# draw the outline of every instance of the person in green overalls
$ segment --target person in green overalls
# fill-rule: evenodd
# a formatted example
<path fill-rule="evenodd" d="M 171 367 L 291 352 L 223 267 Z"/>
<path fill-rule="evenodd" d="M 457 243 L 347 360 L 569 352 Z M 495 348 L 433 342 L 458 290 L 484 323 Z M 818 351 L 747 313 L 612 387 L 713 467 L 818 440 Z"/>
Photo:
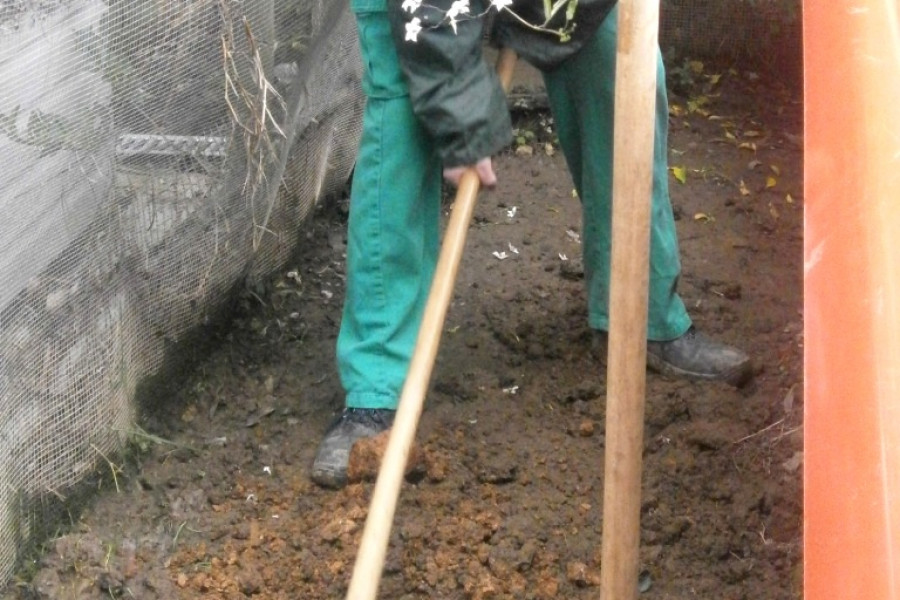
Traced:
<path fill-rule="evenodd" d="M 364 72 L 362 84 L 366 99 L 361 143 L 352 182 L 348 231 L 346 295 L 337 345 L 337 367 L 346 394 L 344 410 L 325 434 L 312 465 L 312 480 L 328 488 L 345 486 L 350 449 L 356 441 L 390 428 L 416 340 L 439 251 L 439 221 L 442 176 L 456 184 L 464 169 L 473 165 L 485 187 L 496 183 L 490 157 L 511 143 L 512 129 L 506 100 L 495 72 L 482 58 L 485 18 L 460 18 L 448 25 L 446 12 L 461 5 L 445 0 L 432 0 L 428 6 L 415 0 L 350 0 L 357 23 Z M 617 22 L 615 0 L 579 0 L 570 39 L 525 27 L 503 10 L 493 20 L 493 39 L 499 44 L 511 48 L 542 71 L 561 145 L 583 208 L 583 253 L 587 290 L 589 327 L 600 332 L 608 331 L 614 94 Z M 659 56 L 654 149 L 647 366 L 667 374 L 743 385 L 752 375 L 751 359 L 743 352 L 697 333 L 676 288 L 681 266 L 667 179 L 667 143 L 668 111 L 663 64 Z M 480 15 L 492 7 L 485 0 L 462 0 L 471 15 Z M 519 11 L 538 10 L 544 3 L 519 0 L 510 7 L 521 16 L 532 16 Z"/>

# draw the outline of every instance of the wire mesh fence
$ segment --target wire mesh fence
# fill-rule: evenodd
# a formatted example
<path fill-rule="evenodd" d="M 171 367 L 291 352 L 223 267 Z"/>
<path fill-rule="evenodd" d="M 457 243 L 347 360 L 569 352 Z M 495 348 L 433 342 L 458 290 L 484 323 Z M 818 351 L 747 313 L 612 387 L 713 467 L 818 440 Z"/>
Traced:
<path fill-rule="evenodd" d="M 139 380 L 158 369 L 167 346 L 207 319 L 236 282 L 269 273 L 288 258 L 304 218 L 317 199 L 344 185 L 353 163 L 362 105 L 353 20 L 340 2 L 281 0 L 242 2 L 236 0 L 25 0 L 0 3 L 0 201 L 5 218 L 0 223 L 0 434 L 0 577 L 6 577 L 29 542 L 51 531 L 85 479 L 93 477 L 104 457 L 120 449 L 135 421 L 134 394 Z"/>
<path fill-rule="evenodd" d="M 783 79 L 785 83 L 795 85 L 800 84 L 802 32 L 799 0 L 661 0 L 661 20 L 660 43 L 662 50 L 670 60 L 702 59 L 765 72 L 767 76 Z"/>
<path fill-rule="evenodd" d="M 236 283 L 268 275 L 289 258 L 305 218 L 318 199 L 343 187 L 353 167 L 363 105 L 354 21 L 342 1 L 317 0 L 0 0 L 0 229 L 0 395 L 0 582 L 4 581 L 33 542 L 50 535 L 112 455 L 122 448 L 136 423 L 135 390 L 140 382 L 157 371 L 170 347 L 215 313 Z M 732 52 L 736 58 L 760 47 L 759 21 L 770 35 L 787 13 L 772 0 L 665 0 L 663 38 L 687 54 Z M 749 24 L 742 37 L 735 35 L 736 22 Z"/>

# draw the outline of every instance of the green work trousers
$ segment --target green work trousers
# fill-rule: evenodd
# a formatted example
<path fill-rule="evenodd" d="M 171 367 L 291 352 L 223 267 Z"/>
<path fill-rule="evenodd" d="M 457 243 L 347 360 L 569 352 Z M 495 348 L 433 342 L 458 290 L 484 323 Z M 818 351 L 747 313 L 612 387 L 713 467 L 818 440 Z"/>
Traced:
<path fill-rule="evenodd" d="M 356 15 L 363 65 L 363 90 L 367 98 L 363 119 L 363 133 L 352 183 L 348 231 L 346 295 L 337 346 L 338 368 L 348 408 L 396 408 L 409 365 L 438 256 L 440 206 L 441 166 L 434 146 L 414 115 L 381 0 L 355 0 L 350 3 Z M 589 324 L 596 329 L 608 329 L 609 251 L 614 68 L 616 19 L 608 17 L 590 46 L 546 76 L 561 141 L 584 208 L 584 256 L 588 286 Z M 664 83 L 660 80 L 654 176 L 650 320 L 650 339 L 672 339 L 684 333 L 691 322 L 674 290 L 679 270 L 677 242 L 667 188 L 666 141 L 667 112 Z"/>
<path fill-rule="evenodd" d="M 588 319 L 591 329 L 607 330 L 609 326 L 608 302 L 610 279 L 613 137 L 617 20 L 617 9 L 613 9 L 601 25 L 596 35 L 575 55 L 553 70 L 543 74 L 560 142 L 582 204 L 583 222 L 583 253 L 588 299 Z M 686 332 L 692 323 L 675 288 L 681 270 L 676 230 L 669 194 L 667 153 L 668 113 L 664 66 L 658 52 L 658 64 L 653 173 L 648 324 L 648 339 L 660 341 L 675 339 Z"/>
<path fill-rule="evenodd" d="M 352 182 L 347 247 L 347 289 L 337 347 L 338 368 L 348 407 L 367 408 L 395 408 L 408 368 L 436 264 L 440 240 L 441 165 L 433 143 L 415 117 L 391 35 L 383 0 L 356 0 L 350 4 L 355 13 L 363 62 L 363 90 L 367 99 L 363 117 L 363 132 Z"/>

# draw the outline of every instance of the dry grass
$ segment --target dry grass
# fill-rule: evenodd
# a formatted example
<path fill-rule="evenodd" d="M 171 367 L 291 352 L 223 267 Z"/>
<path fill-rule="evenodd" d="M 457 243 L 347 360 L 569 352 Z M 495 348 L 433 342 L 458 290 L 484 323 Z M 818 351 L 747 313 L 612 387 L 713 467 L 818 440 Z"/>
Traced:
<path fill-rule="evenodd" d="M 233 123 L 233 137 L 239 130 L 244 143 L 244 152 L 246 159 L 246 175 L 243 186 L 243 192 L 250 201 L 253 220 L 253 249 L 257 250 L 263 236 L 268 230 L 268 223 L 274 208 L 274 197 L 267 201 L 261 216 L 256 205 L 260 189 L 265 189 L 267 165 L 279 155 L 272 136 L 287 138 L 272 111 L 284 112 L 285 101 L 266 76 L 264 63 L 258 42 L 246 17 L 240 19 L 247 46 L 246 52 L 239 52 L 235 37 L 233 16 L 226 0 L 220 0 L 220 10 L 225 23 L 224 32 L 221 38 L 225 79 L 225 99 Z"/>

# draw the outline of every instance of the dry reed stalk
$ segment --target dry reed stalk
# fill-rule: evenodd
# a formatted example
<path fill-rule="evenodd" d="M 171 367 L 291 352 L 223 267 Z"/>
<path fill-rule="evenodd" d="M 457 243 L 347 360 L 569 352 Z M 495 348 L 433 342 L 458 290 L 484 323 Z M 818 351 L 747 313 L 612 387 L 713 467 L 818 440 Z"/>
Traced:
<path fill-rule="evenodd" d="M 273 108 L 283 112 L 285 108 L 285 101 L 266 76 L 265 67 L 256 38 L 246 17 L 242 17 L 242 24 L 248 47 L 248 55 L 243 58 L 249 61 L 250 85 L 244 86 L 241 69 L 235 57 L 236 49 L 233 26 L 233 19 L 226 0 L 220 0 L 220 8 L 225 24 L 225 32 L 221 35 L 225 81 L 225 101 L 232 119 L 233 131 L 239 129 L 243 136 L 247 172 L 243 186 L 243 193 L 249 198 L 253 224 L 252 250 L 257 250 L 264 234 L 269 232 L 268 225 L 276 200 L 276 195 L 272 194 L 266 205 L 262 219 L 257 220 L 256 198 L 259 191 L 267 183 L 266 166 L 279 154 L 272 138 L 273 133 L 283 139 L 287 137 L 273 114 Z M 242 119 L 241 108 L 245 114 Z"/>

